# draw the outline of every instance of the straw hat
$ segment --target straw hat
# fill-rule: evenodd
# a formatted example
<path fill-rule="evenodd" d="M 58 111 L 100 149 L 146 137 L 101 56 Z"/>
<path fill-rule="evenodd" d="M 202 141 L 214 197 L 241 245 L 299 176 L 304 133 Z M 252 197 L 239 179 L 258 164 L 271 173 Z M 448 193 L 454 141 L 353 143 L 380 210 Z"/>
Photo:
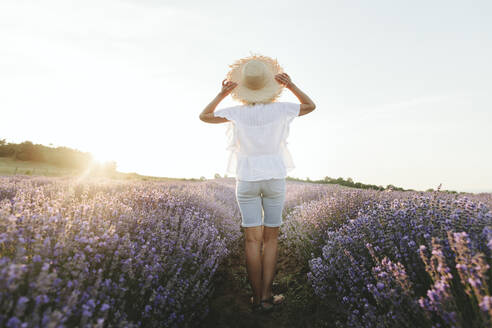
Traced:
<path fill-rule="evenodd" d="M 238 84 L 230 93 L 232 98 L 246 104 L 255 103 L 270 103 L 280 96 L 284 86 L 275 80 L 275 75 L 283 72 L 283 70 L 275 59 L 266 56 L 258 55 L 253 55 L 240 59 L 228 66 L 232 69 L 227 74 L 227 80 L 234 82 Z"/>

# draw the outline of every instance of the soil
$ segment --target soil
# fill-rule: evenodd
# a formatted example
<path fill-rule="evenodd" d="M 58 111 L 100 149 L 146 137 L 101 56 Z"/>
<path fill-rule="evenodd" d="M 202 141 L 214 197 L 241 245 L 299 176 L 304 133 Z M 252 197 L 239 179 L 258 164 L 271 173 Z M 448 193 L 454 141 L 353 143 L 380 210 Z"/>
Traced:
<path fill-rule="evenodd" d="M 300 263 L 297 257 L 284 248 L 281 241 L 279 241 L 279 251 L 275 277 L 272 288 L 274 295 L 283 294 L 286 299 L 280 304 L 275 306 L 274 311 L 269 313 L 253 314 L 251 310 L 250 299 L 253 294 L 247 275 L 244 248 L 244 232 L 243 237 L 227 259 L 219 267 L 214 281 L 215 289 L 213 296 L 210 302 L 210 310 L 208 315 L 199 327 L 211 328 L 251 327 L 263 328 L 270 327 L 335 327 L 335 322 L 338 318 L 337 311 L 337 305 L 335 297 L 326 305 L 321 306 L 319 301 L 314 294 L 307 279 L 307 273 L 309 269 L 307 263 Z"/>

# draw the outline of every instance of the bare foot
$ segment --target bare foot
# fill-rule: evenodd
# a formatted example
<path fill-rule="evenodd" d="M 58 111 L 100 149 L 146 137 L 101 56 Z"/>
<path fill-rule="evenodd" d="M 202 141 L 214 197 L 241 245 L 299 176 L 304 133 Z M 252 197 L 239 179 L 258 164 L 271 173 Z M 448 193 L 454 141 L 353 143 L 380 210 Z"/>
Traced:
<path fill-rule="evenodd" d="M 282 303 L 285 299 L 285 296 L 282 294 L 277 294 L 279 295 L 274 295 L 273 300 L 273 304 L 278 304 Z"/>
<path fill-rule="evenodd" d="M 279 295 L 274 295 L 273 304 L 278 304 L 282 303 L 285 299 L 285 296 L 282 294 L 277 294 Z M 253 297 L 251 297 L 250 300 L 251 304 L 253 304 Z"/>

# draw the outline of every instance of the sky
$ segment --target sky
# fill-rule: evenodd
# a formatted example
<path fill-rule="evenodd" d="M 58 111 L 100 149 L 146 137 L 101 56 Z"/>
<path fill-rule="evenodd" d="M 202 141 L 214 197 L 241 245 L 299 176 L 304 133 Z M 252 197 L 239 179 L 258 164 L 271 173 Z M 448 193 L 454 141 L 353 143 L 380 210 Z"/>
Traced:
<path fill-rule="evenodd" d="M 257 53 L 276 59 L 295 84 L 316 103 L 315 111 L 295 119 L 291 124 L 288 145 L 296 166 L 289 176 L 305 179 L 348 178 L 364 183 L 424 190 L 442 185 L 441 189 L 474 192 L 492 192 L 492 19 L 492 3 L 488 1 L 230 1 L 85 0 L 81 1 L 53 0 L 36 1 L 0 0 L 0 137 L 10 142 L 30 141 L 47 145 L 65 146 L 92 153 L 99 160 L 116 160 L 119 171 L 166 177 L 195 178 L 225 174 L 227 163 L 226 124 L 210 124 L 199 120 L 199 115 L 220 91 L 222 82 L 234 61 Z M 278 101 L 299 102 L 289 90 L 284 89 Z M 229 96 L 215 110 L 240 104 Z"/>

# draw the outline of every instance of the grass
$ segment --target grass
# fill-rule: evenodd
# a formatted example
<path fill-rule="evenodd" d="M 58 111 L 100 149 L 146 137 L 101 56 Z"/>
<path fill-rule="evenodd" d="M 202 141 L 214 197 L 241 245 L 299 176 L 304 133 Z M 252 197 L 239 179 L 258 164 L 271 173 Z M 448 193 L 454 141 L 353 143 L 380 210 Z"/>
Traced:
<path fill-rule="evenodd" d="M 15 175 L 25 175 L 48 176 L 54 177 L 71 176 L 76 176 L 80 175 L 84 172 L 80 170 L 61 168 L 51 164 L 28 161 L 21 161 L 6 157 L 0 157 L 0 175 L 6 176 Z M 131 173 L 125 173 L 116 171 L 108 174 L 106 176 L 113 179 L 133 180 L 154 181 L 201 181 L 198 179 L 193 179 L 161 177 L 157 177 L 141 175 L 133 172 Z"/>
<path fill-rule="evenodd" d="M 74 175 L 78 173 L 77 171 L 68 169 L 60 168 L 56 166 L 50 164 L 16 160 L 11 158 L 0 157 L 0 175 L 34 175 L 55 176 L 59 176 Z"/>

